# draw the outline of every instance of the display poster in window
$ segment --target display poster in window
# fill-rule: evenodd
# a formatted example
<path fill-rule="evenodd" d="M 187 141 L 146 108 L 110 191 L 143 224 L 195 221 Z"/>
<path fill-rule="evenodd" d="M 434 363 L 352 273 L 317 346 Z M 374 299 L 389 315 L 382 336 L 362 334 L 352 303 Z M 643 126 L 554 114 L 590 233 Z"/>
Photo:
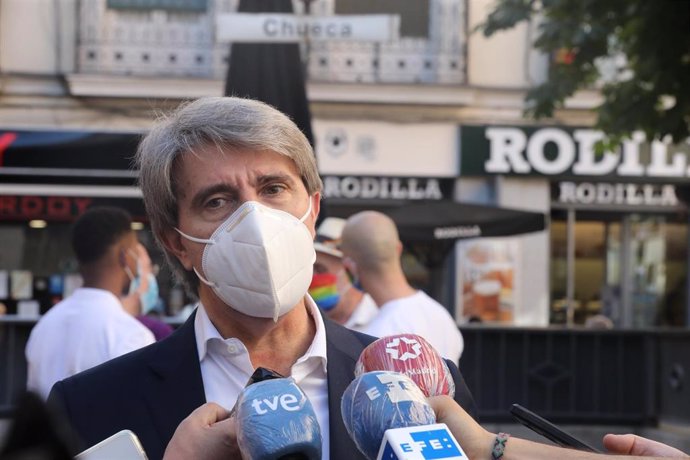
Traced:
<path fill-rule="evenodd" d="M 33 272 L 26 270 L 13 270 L 10 274 L 11 286 L 10 291 L 12 300 L 25 300 L 32 299 L 33 295 Z"/>
<path fill-rule="evenodd" d="M 457 315 L 466 321 L 475 322 L 512 324 L 515 319 L 515 312 L 520 310 L 516 304 L 520 298 L 519 291 L 520 287 L 519 258 L 519 246 L 516 240 L 509 238 L 482 238 L 458 243 L 459 259 L 459 282 L 461 286 L 461 293 L 459 297 Z"/>

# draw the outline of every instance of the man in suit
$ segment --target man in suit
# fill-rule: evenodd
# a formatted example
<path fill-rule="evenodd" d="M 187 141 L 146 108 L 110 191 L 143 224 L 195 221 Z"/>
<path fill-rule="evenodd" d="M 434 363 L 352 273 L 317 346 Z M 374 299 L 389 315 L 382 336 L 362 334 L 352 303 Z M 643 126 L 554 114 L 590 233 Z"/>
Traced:
<path fill-rule="evenodd" d="M 185 105 L 155 125 L 138 147 L 137 160 L 144 200 L 154 234 L 180 279 L 199 297 L 199 306 L 189 320 L 167 339 L 55 384 L 49 400 L 62 408 L 87 447 L 125 428 L 137 433 L 150 459 L 161 458 L 178 424 L 206 401 L 230 410 L 251 374 L 259 365 L 293 377 L 310 399 L 322 430 L 324 459 L 356 459 L 361 458 L 346 432 L 339 412 L 342 393 L 354 376 L 354 365 L 361 350 L 375 338 L 345 329 L 322 317 L 308 293 L 314 259 L 313 236 L 322 187 L 311 146 L 296 126 L 284 115 L 259 101 L 227 98 L 204 98 Z M 458 401 L 472 412 L 474 403 L 456 367 L 450 364 L 456 383 Z"/>

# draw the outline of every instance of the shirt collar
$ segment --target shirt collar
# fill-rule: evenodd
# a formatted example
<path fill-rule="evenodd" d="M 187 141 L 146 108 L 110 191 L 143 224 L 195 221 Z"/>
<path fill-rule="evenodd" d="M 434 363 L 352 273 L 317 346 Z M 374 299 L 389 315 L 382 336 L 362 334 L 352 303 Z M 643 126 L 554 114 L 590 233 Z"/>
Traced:
<path fill-rule="evenodd" d="M 215 339 L 224 340 L 210 320 L 201 302 L 198 303 L 194 324 L 198 355 L 199 361 L 202 362 L 208 351 L 208 344 L 210 340 Z"/>
<path fill-rule="evenodd" d="M 318 359 L 324 373 L 327 369 L 327 351 L 325 327 L 322 317 L 317 306 L 311 297 L 307 294 L 305 297 L 305 303 L 308 313 L 315 323 L 316 329 L 314 338 L 310 346 L 303 356 L 296 361 L 295 365 L 305 362 L 313 358 Z M 199 302 L 196 314 L 194 326 L 199 360 L 201 362 L 208 352 L 208 342 L 214 339 L 224 340 L 205 312 L 203 305 Z"/>
<path fill-rule="evenodd" d="M 305 303 L 308 312 L 314 321 L 316 328 L 315 335 L 311 345 L 305 354 L 297 360 L 296 364 L 307 360 L 311 358 L 316 358 L 320 361 L 324 374 L 327 370 L 327 345 L 325 327 L 324 322 L 318 307 L 309 294 L 305 295 Z"/>

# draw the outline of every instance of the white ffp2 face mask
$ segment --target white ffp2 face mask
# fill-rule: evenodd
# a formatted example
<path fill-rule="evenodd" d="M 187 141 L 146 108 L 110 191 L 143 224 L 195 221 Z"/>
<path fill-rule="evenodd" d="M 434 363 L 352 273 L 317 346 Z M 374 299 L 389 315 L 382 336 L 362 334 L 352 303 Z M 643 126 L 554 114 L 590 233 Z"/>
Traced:
<path fill-rule="evenodd" d="M 281 316 L 289 312 L 306 294 L 312 278 L 315 255 L 312 236 L 304 223 L 312 209 L 310 196 L 308 210 L 300 220 L 287 212 L 271 208 L 254 201 L 245 202 L 216 229 L 209 239 L 196 238 L 177 230 L 180 235 L 191 241 L 206 244 L 202 258 L 202 267 L 205 279 L 195 267 L 195 272 L 201 281 L 210 286 L 216 295 L 233 309 L 253 317 L 271 318 L 275 321 Z"/>

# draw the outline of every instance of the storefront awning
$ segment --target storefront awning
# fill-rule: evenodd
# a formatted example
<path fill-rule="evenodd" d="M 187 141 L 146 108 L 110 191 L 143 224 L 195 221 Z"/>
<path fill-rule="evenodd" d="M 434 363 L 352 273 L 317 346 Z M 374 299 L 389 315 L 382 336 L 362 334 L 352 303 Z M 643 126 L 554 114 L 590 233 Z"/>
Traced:
<path fill-rule="evenodd" d="M 442 200 L 444 201 L 424 201 L 380 210 L 392 218 L 396 223 L 401 239 L 409 250 L 415 254 L 425 265 L 432 267 L 440 265 L 453 247 L 456 240 L 481 237 L 494 237 L 509 236 L 541 231 L 546 228 L 546 217 L 542 213 Z"/>
<path fill-rule="evenodd" d="M 545 216 L 541 213 L 489 206 L 448 201 L 425 201 L 393 208 L 385 211 L 397 224 L 401 239 L 412 242 L 426 242 L 441 241 L 480 237 L 490 237 L 507 236 L 545 230 Z"/>
<path fill-rule="evenodd" d="M 131 169 L 133 159 L 141 134 L 135 133 L 47 130 L 37 131 L 0 129 L 0 175 L 5 183 L 14 182 L 97 184 L 101 185 L 105 182 L 112 184 L 132 184 L 137 173 Z"/>

